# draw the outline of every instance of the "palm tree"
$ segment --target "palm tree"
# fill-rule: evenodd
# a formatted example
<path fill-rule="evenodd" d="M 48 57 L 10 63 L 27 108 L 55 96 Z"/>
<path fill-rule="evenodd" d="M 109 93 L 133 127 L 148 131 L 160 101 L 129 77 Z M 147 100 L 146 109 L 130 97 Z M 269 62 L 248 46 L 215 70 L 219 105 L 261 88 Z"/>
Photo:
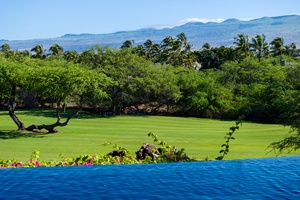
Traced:
<path fill-rule="evenodd" d="M 121 49 L 129 48 L 133 48 L 134 46 L 134 40 L 126 40 L 121 47 Z"/>
<path fill-rule="evenodd" d="M 144 45 L 143 43 L 145 51 L 150 52 L 151 52 L 152 46 L 153 46 L 153 42 L 149 39 L 147 39 L 144 43 Z"/>
<path fill-rule="evenodd" d="M 53 44 L 49 49 L 49 51 L 52 51 L 52 55 L 54 56 L 61 57 L 63 54 L 63 47 L 61 47 L 61 46 L 57 44 Z"/>
<path fill-rule="evenodd" d="M 266 40 L 266 38 L 264 34 L 260 35 L 256 35 L 254 38 L 250 39 L 252 40 L 252 43 L 250 43 L 251 51 L 255 52 L 256 56 L 257 56 L 260 62 L 261 58 L 262 57 L 263 57 L 268 54 L 269 49 L 269 45 L 268 44 L 265 40 Z"/>
<path fill-rule="evenodd" d="M 183 65 L 188 67 L 192 66 L 192 64 L 188 64 L 193 62 L 192 56 L 190 54 L 188 57 L 189 52 L 191 52 L 191 49 L 192 47 L 189 42 L 188 44 L 187 38 L 183 32 L 182 32 L 176 36 L 177 38 L 177 42 L 176 40 L 177 45 L 176 48 L 178 49 L 174 49 L 176 53 L 175 57 L 176 55 L 179 58 L 177 62 L 178 62 L 178 65 Z"/>
<path fill-rule="evenodd" d="M 149 59 L 153 61 L 152 51 L 153 49 L 153 44 L 151 40 L 149 39 L 148 39 L 144 42 L 143 47 L 145 51 L 145 55 L 146 59 Z"/>
<path fill-rule="evenodd" d="M 9 44 L 6 43 L 2 45 L 1 46 L 0 48 L 2 49 L 0 51 L 4 53 L 6 53 L 10 51 L 11 50 Z"/>
<path fill-rule="evenodd" d="M 177 35 L 177 41 L 179 41 L 180 47 L 180 51 L 186 53 L 190 52 L 192 47 L 190 43 L 187 40 L 187 38 L 183 32 L 181 32 L 181 33 Z"/>
<path fill-rule="evenodd" d="M 178 45 L 178 42 L 176 45 L 176 41 L 173 37 L 169 36 L 166 36 L 162 41 L 160 45 L 162 53 L 162 61 L 168 64 L 174 65 L 177 62 L 173 59 L 176 59 L 175 55 L 174 55 Z"/>
<path fill-rule="evenodd" d="M 288 55 L 293 57 L 297 57 L 298 56 L 298 52 L 297 47 L 295 43 L 291 43 L 288 47 Z"/>
<path fill-rule="evenodd" d="M 162 53 L 163 53 L 160 45 L 158 44 L 153 44 L 151 48 L 150 55 L 151 53 L 152 61 L 155 63 L 164 62 L 163 59 Z"/>
<path fill-rule="evenodd" d="M 148 52 L 146 52 L 143 45 L 136 45 L 138 46 L 134 47 L 134 53 L 141 57 L 146 58 L 144 59 L 149 59 L 149 57 Z"/>
<path fill-rule="evenodd" d="M 16 51 L 12 50 L 11 49 L 9 45 L 10 44 L 4 43 L 6 44 L 1 45 L 0 50 L 1 53 L 2 51 L 6 58 L 7 58 L 11 57 L 19 53 L 18 52 L 16 49 Z"/>
<path fill-rule="evenodd" d="M 78 54 L 76 50 L 71 50 L 73 51 L 68 51 L 63 53 L 63 55 L 64 59 L 70 62 L 77 63 L 79 62 L 80 55 Z"/>
<path fill-rule="evenodd" d="M 232 43 L 236 45 L 236 50 L 240 51 L 242 52 L 242 56 L 246 56 L 246 57 L 250 56 L 250 49 L 249 45 L 248 36 L 243 34 L 239 34 L 237 35 L 239 36 L 234 38 L 235 41 Z"/>
<path fill-rule="evenodd" d="M 211 49 L 211 45 L 208 43 L 204 43 L 202 46 L 202 50 L 206 50 L 210 51 Z"/>
<path fill-rule="evenodd" d="M 271 47 L 270 47 L 272 54 L 273 52 L 274 56 L 279 55 L 280 57 L 280 64 L 283 65 L 284 65 L 282 58 L 282 55 L 283 53 L 286 49 L 284 45 L 284 39 L 280 37 L 277 37 L 270 43 Z"/>
<path fill-rule="evenodd" d="M 25 57 L 30 57 L 30 53 L 29 50 L 25 50 L 19 53 Z"/>
<path fill-rule="evenodd" d="M 183 57 L 184 54 L 187 54 L 192 51 L 191 50 L 192 46 L 188 42 L 186 37 L 184 33 L 180 33 L 174 38 L 170 36 L 165 37 L 161 43 L 161 49 L 163 53 L 164 58 L 163 58 L 166 63 L 173 65 L 183 65 Z M 186 59 L 187 57 L 188 56 L 184 56 Z"/>
<path fill-rule="evenodd" d="M 43 50 L 43 46 L 42 45 L 38 45 L 31 49 L 31 51 L 36 53 L 33 55 L 31 56 L 34 58 L 44 59 L 46 58 L 45 54 L 45 50 Z"/>

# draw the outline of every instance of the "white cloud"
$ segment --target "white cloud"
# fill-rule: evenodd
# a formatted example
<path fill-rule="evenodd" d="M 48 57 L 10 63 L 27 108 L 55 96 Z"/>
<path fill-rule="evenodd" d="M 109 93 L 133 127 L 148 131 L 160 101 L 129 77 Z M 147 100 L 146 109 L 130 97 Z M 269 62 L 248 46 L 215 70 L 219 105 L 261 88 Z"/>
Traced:
<path fill-rule="evenodd" d="M 216 19 L 212 19 L 196 18 L 189 18 L 184 20 L 183 20 L 176 23 L 177 24 L 169 25 L 171 24 L 167 25 L 160 25 L 154 26 L 157 28 L 155 29 L 171 28 L 178 26 L 184 25 L 184 24 L 188 23 L 199 22 L 206 23 L 211 22 L 220 23 L 226 20 L 227 19 L 220 19 L 222 18 Z M 249 21 L 254 19 L 252 18 L 245 18 L 243 19 L 237 19 L 243 21 Z"/>
<path fill-rule="evenodd" d="M 220 23 L 224 21 L 226 19 L 211 19 L 195 18 L 190 18 L 183 20 L 180 22 L 178 23 L 182 25 L 183 24 L 189 23 L 192 22 L 203 22 L 201 23 L 215 22 Z"/>
<path fill-rule="evenodd" d="M 171 25 L 170 24 L 168 25 L 159 25 L 155 27 L 158 29 L 168 28 L 172 28 L 174 27 L 183 25 L 187 23 L 196 22 L 200 22 L 204 23 L 211 22 L 215 22 L 220 23 L 224 21 L 226 19 L 210 19 L 194 18 L 189 18 L 184 20 L 183 20 Z"/>
<path fill-rule="evenodd" d="M 195 18 L 189 18 L 184 20 L 183 20 L 178 23 L 178 25 L 181 25 L 192 22 L 200 22 L 204 23 L 213 22 L 220 23 L 226 20 L 227 19 L 220 19 L 222 18 L 216 19 L 211 19 Z M 252 18 L 245 18 L 243 19 L 237 19 L 243 21 L 249 21 L 254 19 Z"/>

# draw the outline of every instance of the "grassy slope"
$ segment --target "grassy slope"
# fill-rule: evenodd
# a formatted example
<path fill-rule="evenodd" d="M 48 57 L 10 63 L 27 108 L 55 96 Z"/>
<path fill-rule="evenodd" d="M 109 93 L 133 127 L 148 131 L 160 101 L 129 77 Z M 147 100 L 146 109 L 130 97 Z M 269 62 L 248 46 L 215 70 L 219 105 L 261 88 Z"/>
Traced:
<path fill-rule="evenodd" d="M 104 117 L 85 115 L 81 115 L 77 118 L 72 120 L 68 126 L 57 128 L 62 133 L 56 134 L 40 134 L 18 133 L 10 132 L 16 128 L 6 112 L 0 112 L 0 158 L 5 159 L 15 158 L 19 160 L 26 161 L 34 150 L 40 150 L 40 158 L 44 160 L 59 159 L 59 154 L 62 153 L 67 156 L 73 157 L 86 154 L 105 154 L 112 150 L 111 146 L 105 147 L 100 146 L 104 142 L 110 142 L 126 148 L 133 154 L 137 151 L 144 142 L 153 142 L 152 138 L 147 137 L 147 133 L 151 131 L 158 135 L 159 139 L 164 140 L 171 145 L 175 145 L 179 148 L 185 148 L 188 155 L 200 159 L 204 159 L 207 155 L 211 160 L 218 156 L 221 144 L 225 141 L 224 137 L 230 126 L 234 125 L 235 121 L 223 121 L 207 119 L 175 117 L 151 116 L 128 116 Z M 269 157 L 274 157 L 275 153 L 267 153 L 266 147 L 273 141 L 278 141 L 288 134 L 290 129 L 279 125 L 261 124 L 244 122 L 238 131 L 234 133 L 236 140 L 232 140 L 230 144 L 230 152 L 224 159 L 239 159 Z M 48 111 L 41 112 L 36 110 L 32 112 L 24 111 L 17 112 L 18 116 L 27 126 L 33 123 L 40 124 L 44 123 L 47 124 L 54 123 L 55 120 Z M 297 152 L 290 155 L 300 155 Z"/>

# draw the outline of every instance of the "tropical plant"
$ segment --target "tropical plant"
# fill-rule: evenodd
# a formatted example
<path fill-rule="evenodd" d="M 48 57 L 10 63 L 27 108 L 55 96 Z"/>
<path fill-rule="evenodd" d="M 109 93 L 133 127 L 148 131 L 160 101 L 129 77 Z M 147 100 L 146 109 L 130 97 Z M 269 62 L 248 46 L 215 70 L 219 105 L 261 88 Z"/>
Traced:
<path fill-rule="evenodd" d="M 279 55 L 280 57 L 280 64 L 283 65 L 284 65 L 284 63 L 282 57 L 284 51 L 285 53 L 286 49 L 284 45 L 284 39 L 280 37 L 276 37 L 270 44 L 270 47 L 271 51 L 275 57 L 276 56 Z"/>
<path fill-rule="evenodd" d="M 240 52 L 242 57 L 249 57 L 250 55 L 250 47 L 249 43 L 248 36 L 243 34 L 238 34 L 238 36 L 233 39 L 236 40 L 232 43 L 236 45 L 236 50 Z"/>
<path fill-rule="evenodd" d="M 298 57 L 299 55 L 299 53 L 297 47 L 295 43 L 292 43 L 284 48 L 286 48 L 286 54 L 289 56 L 294 57 Z"/>
<path fill-rule="evenodd" d="M 1 52 L 5 53 L 11 50 L 9 44 L 6 43 L 2 45 L 1 45 L 0 49 L 1 47 Z"/>
<path fill-rule="evenodd" d="M 45 51 L 46 50 L 44 50 L 42 45 L 37 45 L 31 49 L 31 53 L 32 52 L 36 53 L 32 55 L 33 58 L 44 59 L 46 58 Z"/>
<path fill-rule="evenodd" d="M 265 42 L 266 38 L 264 34 L 260 35 L 256 35 L 254 38 L 250 39 L 252 40 L 252 43 L 250 43 L 250 51 L 254 52 L 254 53 L 259 60 L 260 61 L 262 57 L 264 57 L 268 55 L 269 51 L 269 46 L 267 42 L 266 41 Z"/>
<path fill-rule="evenodd" d="M 128 48 L 133 48 L 134 46 L 134 40 L 127 40 L 122 44 L 121 49 Z"/>
<path fill-rule="evenodd" d="M 53 44 L 49 49 L 49 51 L 51 51 L 53 56 L 60 57 L 63 55 L 63 47 L 57 44 Z"/>
<path fill-rule="evenodd" d="M 63 58 L 68 61 L 70 62 L 77 63 L 79 62 L 80 54 L 75 50 L 71 50 L 73 51 L 67 51 L 63 53 Z"/>
<path fill-rule="evenodd" d="M 11 57 L 14 55 L 15 55 L 16 51 L 11 50 L 10 46 L 8 46 L 10 45 L 6 43 L 2 45 L 1 44 L 0 50 L 1 48 L 0 52 L 2 52 L 5 56 L 6 58 Z"/>

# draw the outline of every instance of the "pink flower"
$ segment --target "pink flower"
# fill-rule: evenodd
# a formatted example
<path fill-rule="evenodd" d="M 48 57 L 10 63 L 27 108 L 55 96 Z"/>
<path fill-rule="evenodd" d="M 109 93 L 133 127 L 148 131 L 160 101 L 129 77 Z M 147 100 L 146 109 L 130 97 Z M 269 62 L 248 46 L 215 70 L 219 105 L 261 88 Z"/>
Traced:
<path fill-rule="evenodd" d="M 39 162 L 40 161 L 36 161 L 36 163 L 35 163 L 37 167 L 40 167 L 41 166 Z"/>
<path fill-rule="evenodd" d="M 23 162 L 19 162 L 15 165 L 18 167 L 23 167 L 24 165 L 24 163 Z"/>
<path fill-rule="evenodd" d="M 170 158 L 172 155 L 173 154 L 168 153 L 167 157 Z"/>

